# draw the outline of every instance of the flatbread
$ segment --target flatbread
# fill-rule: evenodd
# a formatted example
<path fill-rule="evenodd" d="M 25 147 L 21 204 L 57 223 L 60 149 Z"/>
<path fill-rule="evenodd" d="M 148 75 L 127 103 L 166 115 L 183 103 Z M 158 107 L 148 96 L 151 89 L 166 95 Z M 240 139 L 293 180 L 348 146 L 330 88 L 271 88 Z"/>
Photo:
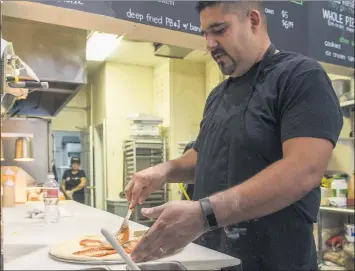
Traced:
<path fill-rule="evenodd" d="M 86 247 L 80 245 L 80 241 L 84 239 L 92 239 L 104 241 L 105 239 L 103 235 L 85 235 L 74 239 L 65 241 L 65 242 L 51 246 L 48 253 L 56 258 L 65 260 L 84 261 L 82 262 L 89 261 L 123 261 L 120 255 L 116 253 L 111 255 L 108 255 L 100 257 L 93 257 L 82 255 L 73 255 L 73 253 L 82 250 L 86 248 Z"/>

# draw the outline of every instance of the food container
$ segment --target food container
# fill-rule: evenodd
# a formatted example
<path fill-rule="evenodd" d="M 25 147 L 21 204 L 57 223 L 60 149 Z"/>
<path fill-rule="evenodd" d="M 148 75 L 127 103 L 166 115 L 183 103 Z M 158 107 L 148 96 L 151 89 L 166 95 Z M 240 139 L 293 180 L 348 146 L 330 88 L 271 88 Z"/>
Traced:
<path fill-rule="evenodd" d="M 161 270 L 168 271 L 172 270 L 176 271 L 183 270 L 187 270 L 186 267 L 179 262 L 154 262 L 150 263 L 147 263 L 137 264 L 140 269 L 144 271 L 147 270 L 154 270 L 158 271 Z M 131 271 L 128 266 L 126 266 L 126 270 L 129 271 Z"/>
<path fill-rule="evenodd" d="M 333 191 L 329 188 L 321 187 L 321 205 L 324 206 L 328 206 L 329 204 L 329 199 L 331 196 L 331 192 Z"/>
<path fill-rule="evenodd" d="M 30 202 L 42 201 L 43 199 L 43 188 L 41 187 L 27 187 L 27 201 Z"/>
<path fill-rule="evenodd" d="M 332 84 L 338 98 L 340 100 L 344 97 L 344 93 L 346 95 L 350 90 L 351 81 L 347 79 L 337 79 L 332 81 Z"/>
<path fill-rule="evenodd" d="M 341 178 L 341 177 L 339 178 L 334 178 L 331 184 L 332 193 L 332 197 L 341 198 L 347 198 L 348 188 L 347 179 L 345 178 Z"/>
<path fill-rule="evenodd" d="M 355 233 L 354 224 L 346 224 L 344 225 L 345 229 L 345 237 L 348 242 L 352 242 L 353 244 L 355 237 Z"/>

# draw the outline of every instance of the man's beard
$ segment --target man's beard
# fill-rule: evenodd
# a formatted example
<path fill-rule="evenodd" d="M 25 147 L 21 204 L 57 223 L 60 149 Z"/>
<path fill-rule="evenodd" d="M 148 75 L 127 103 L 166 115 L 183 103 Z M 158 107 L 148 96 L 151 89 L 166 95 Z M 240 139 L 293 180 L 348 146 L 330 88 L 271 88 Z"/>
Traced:
<path fill-rule="evenodd" d="M 215 48 L 211 53 L 211 54 L 213 58 L 217 63 L 221 71 L 224 75 L 231 75 L 235 72 L 237 65 L 236 61 L 229 55 L 226 52 L 223 48 Z M 223 57 L 225 60 L 219 62 L 216 60 L 220 57 Z"/>

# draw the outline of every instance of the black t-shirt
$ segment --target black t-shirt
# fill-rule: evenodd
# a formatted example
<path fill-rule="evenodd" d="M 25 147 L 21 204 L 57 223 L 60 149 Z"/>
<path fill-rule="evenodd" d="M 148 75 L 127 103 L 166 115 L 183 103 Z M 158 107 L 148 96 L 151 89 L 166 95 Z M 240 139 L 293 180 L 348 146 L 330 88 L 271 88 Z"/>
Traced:
<path fill-rule="evenodd" d="M 249 102 L 245 117 L 245 128 L 251 142 L 257 149 L 260 155 L 266 160 L 269 165 L 283 158 L 282 143 L 289 139 L 299 137 L 310 137 L 327 139 L 335 146 L 342 128 L 343 122 L 341 109 L 330 80 L 328 76 L 320 64 L 314 60 L 296 53 L 283 51 L 273 55 L 260 74 L 255 85 L 255 90 Z M 238 92 L 238 88 L 245 87 L 246 84 L 252 85 L 252 81 L 255 76 L 258 64 L 246 74 L 239 78 L 229 78 L 229 84 L 222 83 L 213 90 L 207 100 L 203 116 L 218 106 L 215 114 L 223 114 L 239 103 L 244 99 L 245 92 Z M 313 190 L 297 203 L 297 207 L 307 219 L 315 222 L 317 218 L 317 210 L 320 199 L 320 188 Z M 198 152 L 200 138 L 198 137 L 193 148 Z M 219 104 L 217 97 L 224 91 L 223 98 Z M 246 162 L 254 163 L 246 158 Z"/>
<path fill-rule="evenodd" d="M 80 182 L 81 178 L 86 177 L 85 173 L 83 170 L 79 170 L 76 174 L 73 173 L 71 169 L 70 170 L 66 170 L 63 175 L 63 178 L 62 178 L 65 183 L 65 189 L 67 190 L 71 190 L 79 185 L 81 181 Z M 84 193 L 84 191 L 82 188 L 81 190 L 74 192 L 77 193 Z"/>

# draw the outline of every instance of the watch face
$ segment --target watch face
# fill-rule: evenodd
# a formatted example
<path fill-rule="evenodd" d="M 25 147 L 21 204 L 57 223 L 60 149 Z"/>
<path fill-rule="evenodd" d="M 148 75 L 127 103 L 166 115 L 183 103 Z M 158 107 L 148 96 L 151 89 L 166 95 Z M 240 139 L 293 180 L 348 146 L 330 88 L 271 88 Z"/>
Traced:
<path fill-rule="evenodd" d="M 210 214 L 206 216 L 209 226 L 212 227 L 218 226 L 218 224 L 214 214 Z"/>

